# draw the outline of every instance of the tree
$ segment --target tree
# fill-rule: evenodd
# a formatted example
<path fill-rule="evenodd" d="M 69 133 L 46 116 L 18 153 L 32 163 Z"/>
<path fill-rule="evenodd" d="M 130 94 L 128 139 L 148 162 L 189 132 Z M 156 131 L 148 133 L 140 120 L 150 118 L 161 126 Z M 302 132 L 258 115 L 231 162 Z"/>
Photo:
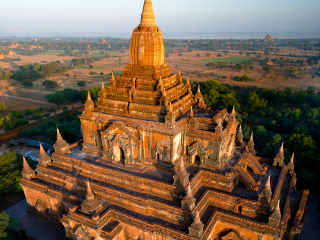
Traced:
<path fill-rule="evenodd" d="M 92 69 L 93 67 L 94 66 L 90 64 L 88 67 L 90 68 L 88 69 Z"/>
<path fill-rule="evenodd" d="M 210 57 L 212 55 L 210 53 L 206 53 L 206 57 Z"/>
<path fill-rule="evenodd" d="M 19 185 L 21 178 L 21 173 L 23 166 L 23 162 L 21 154 L 14 152 L 10 153 L 4 154 L 0 157 L 0 201 L 1 201 L 5 194 L 19 192 L 23 191 L 22 190 L 21 186 Z M 30 159 L 30 158 L 26 157 L 27 162 L 29 163 L 30 167 L 35 168 L 37 164 L 37 162 Z"/>
<path fill-rule="evenodd" d="M 217 54 L 217 57 L 221 57 L 223 55 L 221 54 Z"/>
<path fill-rule="evenodd" d="M 228 53 L 228 51 L 224 51 L 224 54 L 227 55 Z"/>
<path fill-rule="evenodd" d="M 85 81 L 80 81 L 76 84 L 80 87 L 84 87 L 86 85 Z"/>
<path fill-rule="evenodd" d="M 251 53 L 250 52 L 246 52 L 246 55 L 249 57 Z"/>
<path fill-rule="evenodd" d="M 7 108 L 7 106 L 5 104 L 1 103 L 0 104 L 0 111 L 6 110 Z"/>
<path fill-rule="evenodd" d="M 49 63 L 42 67 L 42 74 L 45 76 L 49 76 L 47 75 L 53 74 L 57 72 L 58 68 L 55 64 L 51 63 Z"/>
<path fill-rule="evenodd" d="M 239 81 L 243 82 L 247 82 L 251 80 L 251 79 L 247 74 L 246 72 L 242 77 L 239 78 Z"/>
<path fill-rule="evenodd" d="M 77 74 L 74 74 L 73 77 L 75 80 L 77 78 Z"/>
<path fill-rule="evenodd" d="M 41 67 L 39 64 L 35 64 L 33 67 L 33 70 L 36 71 L 40 71 Z"/>
<path fill-rule="evenodd" d="M 62 105 L 67 103 L 67 99 L 63 93 L 57 92 L 59 93 L 56 93 L 52 95 L 48 98 L 48 102 L 51 103 L 58 105 L 56 106 Z"/>
<path fill-rule="evenodd" d="M 48 80 L 46 80 L 41 84 L 47 88 L 54 88 L 58 86 L 58 84 L 54 81 Z"/>
<path fill-rule="evenodd" d="M 241 51 L 237 52 L 241 55 L 243 54 L 243 51 Z"/>
<path fill-rule="evenodd" d="M 261 100 L 255 91 L 251 91 L 249 94 L 248 103 L 251 109 L 251 111 L 253 111 L 254 112 L 256 108 L 259 108 L 266 107 L 267 103 L 268 102 L 263 99 L 263 97 Z"/>
<path fill-rule="evenodd" d="M 7 232 L 5 232 L 9 224 L 9 220 L 10 216 L 4 212 L 0 212 L 0 238 L 3 238 L 7 237 Z"/>
<path fill-rule="evenodd" d="M 30 81 L 23 81 L 22 84 L 24 87 L 32 87 L 33 85 L 34 84 Z"/>
<path fill-rule="evenodd" d="M 200 57 L 200 54 L 196 54 L 197 57 Z"/>
<path fill-rule="evenodd" d="M 91 96 L 96 99 L 98 98 L 100 89 L 97 87 L 93 87 L 90 91 Z"/>

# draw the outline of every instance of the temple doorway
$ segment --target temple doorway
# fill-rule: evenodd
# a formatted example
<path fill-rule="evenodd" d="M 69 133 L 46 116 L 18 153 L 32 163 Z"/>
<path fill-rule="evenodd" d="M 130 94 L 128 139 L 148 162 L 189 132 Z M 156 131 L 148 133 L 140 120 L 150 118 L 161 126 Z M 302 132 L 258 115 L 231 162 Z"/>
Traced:
<path fill-rule="evenodd" d="M 194 163 L 199 166 L 200 166 L 200 162 L 201 162 L 199 155 L 195 155 L 194 158 Z"/>
<path fill-rule="evenodd" d="M 120 146 L 120 162 L 124 164 L 125 162 L 125 155 L 123 150 Z"/>

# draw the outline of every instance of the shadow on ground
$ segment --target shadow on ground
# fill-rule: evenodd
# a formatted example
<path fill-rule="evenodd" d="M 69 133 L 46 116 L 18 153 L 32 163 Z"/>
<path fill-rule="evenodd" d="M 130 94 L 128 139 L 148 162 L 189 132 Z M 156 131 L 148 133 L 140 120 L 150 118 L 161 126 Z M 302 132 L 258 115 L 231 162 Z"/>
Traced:
<path fill-rule="evenodd" d="M 18 221 L 21 222 L 20 229 L 26 229 L 26 235 L 31 238 L 35 238 L 38 240 L 60 240 L 64 239 L 65 235 L 65 230 L 51 223 L 26 212 L 27 204 L 26 199 L 25 199 L 5 210 L 5 212 L 11 216 L 11 217 L 18 218 Z"/>

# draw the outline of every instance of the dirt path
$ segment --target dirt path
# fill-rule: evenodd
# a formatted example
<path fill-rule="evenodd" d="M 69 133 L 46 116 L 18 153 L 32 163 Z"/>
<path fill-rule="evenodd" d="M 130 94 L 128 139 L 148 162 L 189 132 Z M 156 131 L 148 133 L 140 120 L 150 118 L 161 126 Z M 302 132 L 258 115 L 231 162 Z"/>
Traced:
<path fill-rule="evenodd" d="M 13 95 L 1 94 L 0 97 L 6 98 L 5 97 L 9 98 L 13 98 L 15 99 L 27 101 L 32 102 L 38 103 L 50 106 L 57 106 L 54 104 L 43 101 L 35 100 L 28 98 L 18 97 Z"/>

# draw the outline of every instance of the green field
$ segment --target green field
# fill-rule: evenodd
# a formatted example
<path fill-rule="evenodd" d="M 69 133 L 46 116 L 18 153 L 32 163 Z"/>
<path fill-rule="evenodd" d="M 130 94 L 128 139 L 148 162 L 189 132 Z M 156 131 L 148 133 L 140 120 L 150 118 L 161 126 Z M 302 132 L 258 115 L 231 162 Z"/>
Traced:
<path fill-rule="evenodd" d="M 247 62 L 247 61 L 251 59 L 250 58 L 244 57 L 230 57 L 226 58 L 213 58 L 200 61 L 203 62 L 210 62 L 214 63 L 215 62 L 224 62 L 234 64 L 239 64 Z"/>

